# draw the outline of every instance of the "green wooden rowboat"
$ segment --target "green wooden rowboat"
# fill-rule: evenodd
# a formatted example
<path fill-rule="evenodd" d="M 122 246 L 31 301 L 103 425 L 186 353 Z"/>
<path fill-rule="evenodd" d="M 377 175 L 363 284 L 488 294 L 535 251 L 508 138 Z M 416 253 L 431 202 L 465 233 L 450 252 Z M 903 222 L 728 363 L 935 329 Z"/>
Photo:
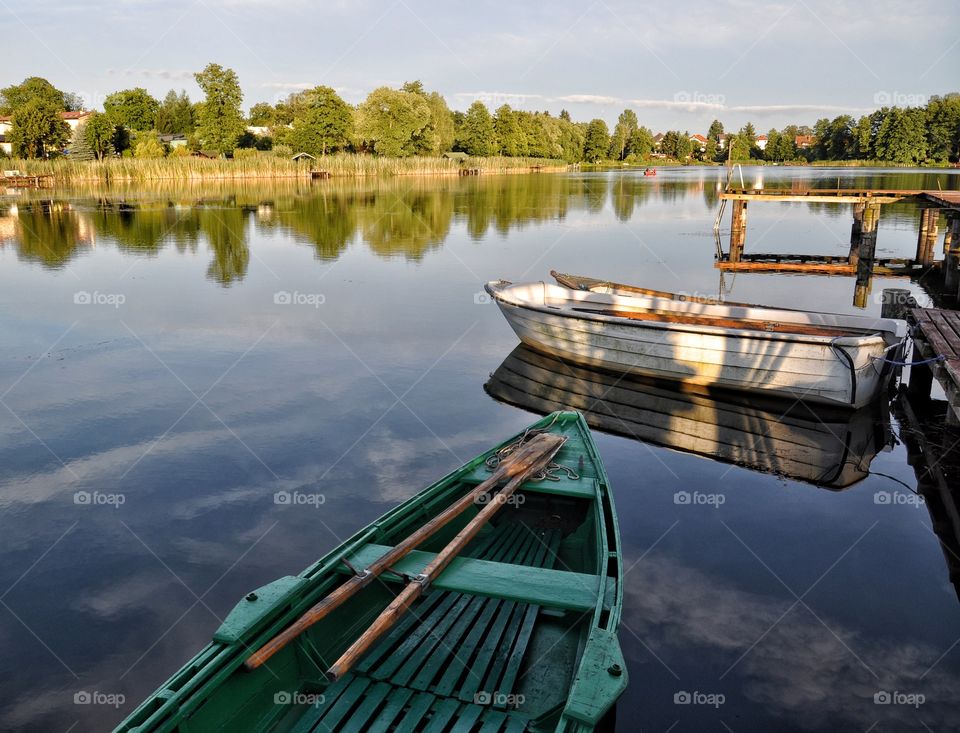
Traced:
<path fill-rule="evenodd" d="M 527 431 L 486 452 L 392 510 L 295 577 L 283 577 L 249 594 L 234 608 L 206 646 L 115 729 L 122 732 L 274 731 L 278 732 L 379 731 L 447 733 L 581 732 L 611 728 L 614 706 L 628 680 L 617 636 L 622 604 L 622 564 L 616 515 L 605 472 L 584 419 L 576 412 L 556 412 L 533 424 Z M 474 523 L 485 502 L 479 500 L 382 574 L 251 672 L 244 662 L 316 604 L 490 477 L 491 467 L 515 445 L 538 433 L 565 437 L 546 479 L 525 481 L 396 624 L 376 640 L 348 672 L 329 682 L 330 665 L 367 630 L 410 579 L 418 575 L 452 538 Z"/>

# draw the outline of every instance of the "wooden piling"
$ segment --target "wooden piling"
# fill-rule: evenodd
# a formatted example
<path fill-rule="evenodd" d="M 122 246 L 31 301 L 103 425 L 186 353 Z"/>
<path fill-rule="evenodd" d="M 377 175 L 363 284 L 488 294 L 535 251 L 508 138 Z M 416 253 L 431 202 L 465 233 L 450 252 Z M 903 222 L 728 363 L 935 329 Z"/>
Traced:
<path fill-rule="evenodd" d="M 731 223 L 730 245 L 729 262 L 739 262 L 743 252 L 745 241 L 747 214 L 747 200 L 734 200 L 733 205 Z"/>
<path fill-rule="evenodd" d="M 925 402 L 929 400 L 932 386 L 933 377 L 933 373 L 929 364 L 919 363 L 925 360 L 916 344 L 913 349 L 912 364 L 911 363 L 908 391 L 912 400 L 917 401 Z"/>
<path fill-rule="evenodd" d="M 859 247 L 858 251 L 854 297 L 854 306 L 858 308 L 866 308 L 873 274 L 877 233 L 880 214 L 880 203 L 871 203 L 865 206 L 863 213 Z"/>
<path fill-rule="evenodd" d="M 920 226 L 918 234 L 916 257 L 917 262 L 924 266 L 930 266 L 934 260 L 934 251 L 938 230 L 939 211 L 934 207 L 921 210 Z"/>
<path fill-rule="evenodd" d="M 859 259 L 859 253 L 862 231 L 864 213 L 866 206 L 864 203 L 856 203 L 853 208 L 853 223 L 851 229 L 851 235 L 849 256 L 848 260 L 850 265 L 856 265 Z"/>

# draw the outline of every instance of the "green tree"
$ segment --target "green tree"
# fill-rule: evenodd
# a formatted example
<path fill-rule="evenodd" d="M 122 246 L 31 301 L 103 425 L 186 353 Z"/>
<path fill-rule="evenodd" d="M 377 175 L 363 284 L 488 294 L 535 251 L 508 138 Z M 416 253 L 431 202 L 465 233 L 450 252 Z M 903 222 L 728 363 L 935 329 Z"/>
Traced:
<path fill-rule="evenodd" d="M 911 108 L 903 109 L 895 107 L 890 109 L 879 129 L 877 136 L 876 149 L 878 157 L 882 160 L 901 163 L 921 162 L 927 157 L 927 143 L 925 126 L 926 118 L 924 110 L 919 108 Z"/>
<path fill-rule="evenodd" d="M 401 91 L 418 95 L 425 101 L 429 109 L 429 120 L 423 128 L 412 136 L 412 143 L 415 154 L 436 156 L 451 149 L 454 141 L 454 126 L 453 117 L 444 98 L 437 92 L 426 92 L 421 82 L 417 80 L 403 84 Z"/>
<path fill-rule="evenodd" d="M 720 148 L 718 143 L 712 139 L 708 138 L 704 146 L 703 157 L 704 161 L 717 161 L 719 158 Z"/>
<path fill-rule="evenodd" d="M 153 134 L 143 136 L 138 140 L 134 148 L 134 156 L 137 158 L 145 158 L 152 159 L 165 157 L 165 150 L 163 146 Z"/>
<path fill-rule="evenodd" d="M 351 138 L 353 125 L 353 114 L 351 109 L 331 87 L 319 86 L 302 94 L 293 123 L 293 129 L 288 138 L 288 143 L 298 151 L 302 151 L 317 155 L 326 155 L 328 151 L 338 150 L 347 146 Z"/>
<path fill-rule="evenodd" d="M 65 111 L 82 111 L 84 108 L 84 100 L 82 96 L 78 94 L 69 92 L 63 92 L 64 106 Z"/>
<path fill-rule="evenodd" d="M 874 142 L 874 132 L 871 118 L 867 115 L 863 115 L 857 121 L 853 129 L 854 157 L 864 160 L 872 159 L 874 156 L 873 146 Z"/>
<path fill-rule="evenodd" d="M 67 109 L 67 102 L 65 93 L 57 89 L 46 79 L 39 77 L 29 77 L 19 84 L 0 89 L 0 114 L 11 115 L 32 100 L 36 100 L 58 112 Z"/>
<path fill-rule="evenodd" d="M 606 122 L 601 119 L 597 118 L 590 121 L 587 128 L 585 137 L 583 158 L 587 161 L 592 162 L 597 162 L 601 160 L 606 156 L 610 146 L 610 138 Z"/>
<path fill-rule="evenodd" d="M 114 151 L 113 140 L 115 132 L 115 127 L 104 113 L 94 112 L 82 126 L 87 146 L 97 160 L 102 160 Z"/>
<path fill-rule="evenodd" d="M 641 126 L 632 132 L 628 142 L 628 154 L 644 160 L 649 157 L 654 148 L 653 134 L 647 127 Z"/>
<path fill-rule="evenodd" d="M 763 155 L 764 159 L 771 161 L 783 160 L 778 158 L 780 143 L 780 132 L 775 128 L 771 128 L 767 133 L 767 140 Z"/>
<path fill-rule="evenodd" d="M 676 145 L 675 156 L 679 161 L 686 161 L 690 159 L 693 153 L 693 143 L 688 132 L 684 132 L 683 134 L 678 134 Z"/>
<path fill-rule="evenodd" d="M 384 87 L 372 91 L 357 110 L 356 129 L 359 139 L 372 147 L 374 151 L 381 155 L 396 157 L 411 155 L 415 152 L 414 137 L 430 122 L 430 108 L 421 95 Z"/>
<path fill-rule="evenodd" d="M 558 118 L 558 123 L 560 131 L 560 142 L 562 154 L 562 159 L 569 163 L 582 161 L 585 141 L 586 127 L 586 123 L 572 123 L 568 114 L 566 119 L 562 117 Z"/>
<path fill-rule="evenodd" d="M 114 123 L 135 131 L 144 131 L 154 129 L 157 115 L 160 105 L 146 90 L 140 87 L 132 89 L 115 92 L 107 96 L 104 101 L 104 110 Z"/>
<path fill-rule="evenodd" d="M 724 132 L 724 126 L 719 120 L 715 119 L 710 124 L 706 137 L 710 140 L 713 140 L 717 145 L 719 147 L 721 136 Z"/>
<path fill-rule="evenodd" d="M 63 149 L 70 137 L 70 129 L 61 117 L 59 109 L 38 97 L 33 97 L 14 110 L 11 121 L 11 127 L 8 138 L 17 157 L 33 158 L 46 157 Z"/>
<path fill-rule="evenodd" d="M 112 125 L 111 145 L 114 151 L 118 154 L 122 154 L 131 147 L 131 139 L 130 132 L 123 125 Z"/>
<path fill-rule="evenodd" d="M 527 141 L 525 132 L 518 116 L 509 105 L 504 104 L 495 111 L 494 122 L 495 134 L 500 154 L 509 157 L 521 157 L 527 154 Z"/>
<path fill-rule="evenodd" d="M 951 93 L 942 97 L 936 96 L 931 97 L 926 108 L 929 156 L 940 161 L 952 160 L 956 161 L 960 155 L 960 93 Z"/>
<path fill-rule="evenodd" d="M 494 121 L 486 107 L 480 100 L 476 100 L 470 106 L 466 112 L 457 145 L 465 152 L 474 156 L 486 156 L 493 155 L 496 151 L 494 138 L 495 134 Z"/>
<path fill-rule="evenodd" d="M 638 129 L 639 125 L 638 119 L 636 113 L 632 110 L 626 109 L 619 116 L 612 135 L 611 144 L 611 157 L 615 157 L 618 160 L 622 160 L 626 157 L 631 136 Z"/>
<path fill-rule="evenodd" d="M 824 160 L 828 159 L 830 146 L 830 120 L 827 118 L 820 118 L 815 123 L 813 129 L 813 134 L 816 140 L 811 149 L 814 159 L 820 160 Z"/>
<path fill-rule="evenodd" d="M 219 151 L 224 154 L 233 150 L 238 139 L 245 127 L 241 111 L 242 93 L 236 72 L 211 62 L 200 72 L 194 74 L 195 80 L 206 96 L 198 112 L 196 133 L 203 147 Z"/>
<path fill-rule="evenodd" d="M 850 115 L 840 115 L 829 122 L 825 130 L 825 138 L 821 146 L 824 150 L 826 159 L 831 160 L 843 160 L 853 157 L 856 147 L 854 132 L 855 122 Z"/>
<path fill-rule="evenodd" d="M 679 131 L 668 130 L 663 136 L 660 142 L 660 152 L 665 155 L 672 158 L 678 158 L 678 146 L 680 135 Z"/>
<path fill-rule="evenodd" d="M 95 156 L 93 150 L 89 144 L 86 132 L 87 123 L 80 123 L 73 131 L 71 138 L 69 149 L 69 155 L 71 160 L 84 161 L 89 161 L 94 160 Z"/>
<path fill-rule="evenodd" d="M 268 103 L 264 102 L 260 102 L 255 104 L 250 108 L 247 121 L 250 126 L 265 127 L 271 127 L 274 123 L 276 111 L 274 107 Z"/>
<path fill-rule="evenodd" d="M 746 135 L 741 131 L 740 133 L 728 135 L 727 144 L 729 148 L 728 160 L 735 162 L 740 162 L 749 160 L 755 143 Z"/>
<path fill-rule="evenodd" d="M 194 113 L 193 106 L 186 92 L 182 90 L 178 95 L 174 90 L 170 90 L 159 105 L 155 122 L 157 131 L 161 134 L 188 134 L 194 131 Z"/>
<path fill-rule="evenodd" d="M 539 158 L 547 158 L 551 156 L 551 141 L 546 138 L 545 131 L 537 113 L 526 111 L 514 111 L 526 143 L 525 156 Z"/>

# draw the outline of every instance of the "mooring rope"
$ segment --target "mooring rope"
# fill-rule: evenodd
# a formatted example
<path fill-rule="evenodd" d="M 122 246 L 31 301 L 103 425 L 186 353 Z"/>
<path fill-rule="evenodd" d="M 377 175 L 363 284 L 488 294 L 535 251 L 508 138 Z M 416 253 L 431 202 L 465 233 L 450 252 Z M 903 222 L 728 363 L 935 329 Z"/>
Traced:
<path fill-rule="evenodd" d="M 888 359 L 885 357 L 870 357 L 872 361 L 877 361 L 897 366 L 920 366 L 945 360 L 947 357 L 941 354 L 930 358 L 919 361 L 900 361 Z"/>
<path fill-rule="evenodd" d="M 557 420 L 560 414 L 556 414 L 550 423 L 541 428 L 529 428 L 522 434 L 518 440 L 501 448 L 485 460 L 485 464 L 488 470 L 494 471 L 502 461 L 539 434 L 547 433 Z M 548 466 L 532 476 L 529 480 L 535 482 L 546 480 L 559 481 L 564 475 L 571 480 L 578 480 L 581 476 L 569 467 L 552 461 Z"/>

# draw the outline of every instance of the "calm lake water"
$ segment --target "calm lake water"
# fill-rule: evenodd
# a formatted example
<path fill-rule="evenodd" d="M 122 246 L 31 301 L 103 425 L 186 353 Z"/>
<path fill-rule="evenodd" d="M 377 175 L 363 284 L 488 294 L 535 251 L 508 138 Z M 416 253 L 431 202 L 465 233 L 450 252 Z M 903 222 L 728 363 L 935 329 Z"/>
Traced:
<path fill-rule="evenodd" d="M 743 274 L 721 278 L 714 265 L 713 221 L 725 170 L 682 169 L 645 178 L 638 172 L 292 184 L 281 186 L 53 192 L 0 196 L 0 685 L 0 730 L 99 731 L 118 722 L 206 642 L 229 610 L 249 590 L 302 568 L 398 502 L 535 419 L 533 412 L 494 399 L 484 386 L 518 342 L 481 288 L 491 278 L 546 280 L 550 269 L 601 276 L 661 289 L 803 308 L 877 315 L 883 287 L 908 287 L 929 303 L 918 284 L 877 278 L 866 312 L 853 308 L 853 279 Z M 904 449 L 878 412 L 851 430 L 871 446 L 849 467 L 812 413 L 797 419 L 826 448 L 799 450 L 808 477 L 851 467 L 866 479 L 825 489 L 791 477 L 796 468 L 776 452 L 779 418 L 751 412 L 742 418 L 764 442 L 747 462 L 772 474 L 678 450 L 686 441 L 662 427 L 643 433 L 650 443 L 595 431 L 615 493 L 626 557 L 625 608 L 621 637 L 632 682 L 617 711 L 621 731 L 955 731 L 960 725 L 960 606 L 928 513 L 899 482 L 917 486 Z M 752 204 L 745 250 L 847 254 L 851 221 L 849 207 L 825 205 Z M 904 188 L 960 188 L 956 173 L 747 168 L 747 183 Z M 918 210 L 908 204 L 883 207 L 877 256 L 913 256 Z M 699 450 L 730 458 L 719 431 L 692 428 Z M 277 505 L 278 490 L 324 494 L 320 507 Z M 707 414 L 741 410 L 734 404 L 698 405 Z M 99 693 L 92 704 L 74 704 L 79 692 Z M 892 704 L 874 704 L 880 691 L 898 694 Z M 641 393 L 638 409 L 650 409 L 650 394 Z M 681 397 L 672 409 L 693 414 Z"/>

